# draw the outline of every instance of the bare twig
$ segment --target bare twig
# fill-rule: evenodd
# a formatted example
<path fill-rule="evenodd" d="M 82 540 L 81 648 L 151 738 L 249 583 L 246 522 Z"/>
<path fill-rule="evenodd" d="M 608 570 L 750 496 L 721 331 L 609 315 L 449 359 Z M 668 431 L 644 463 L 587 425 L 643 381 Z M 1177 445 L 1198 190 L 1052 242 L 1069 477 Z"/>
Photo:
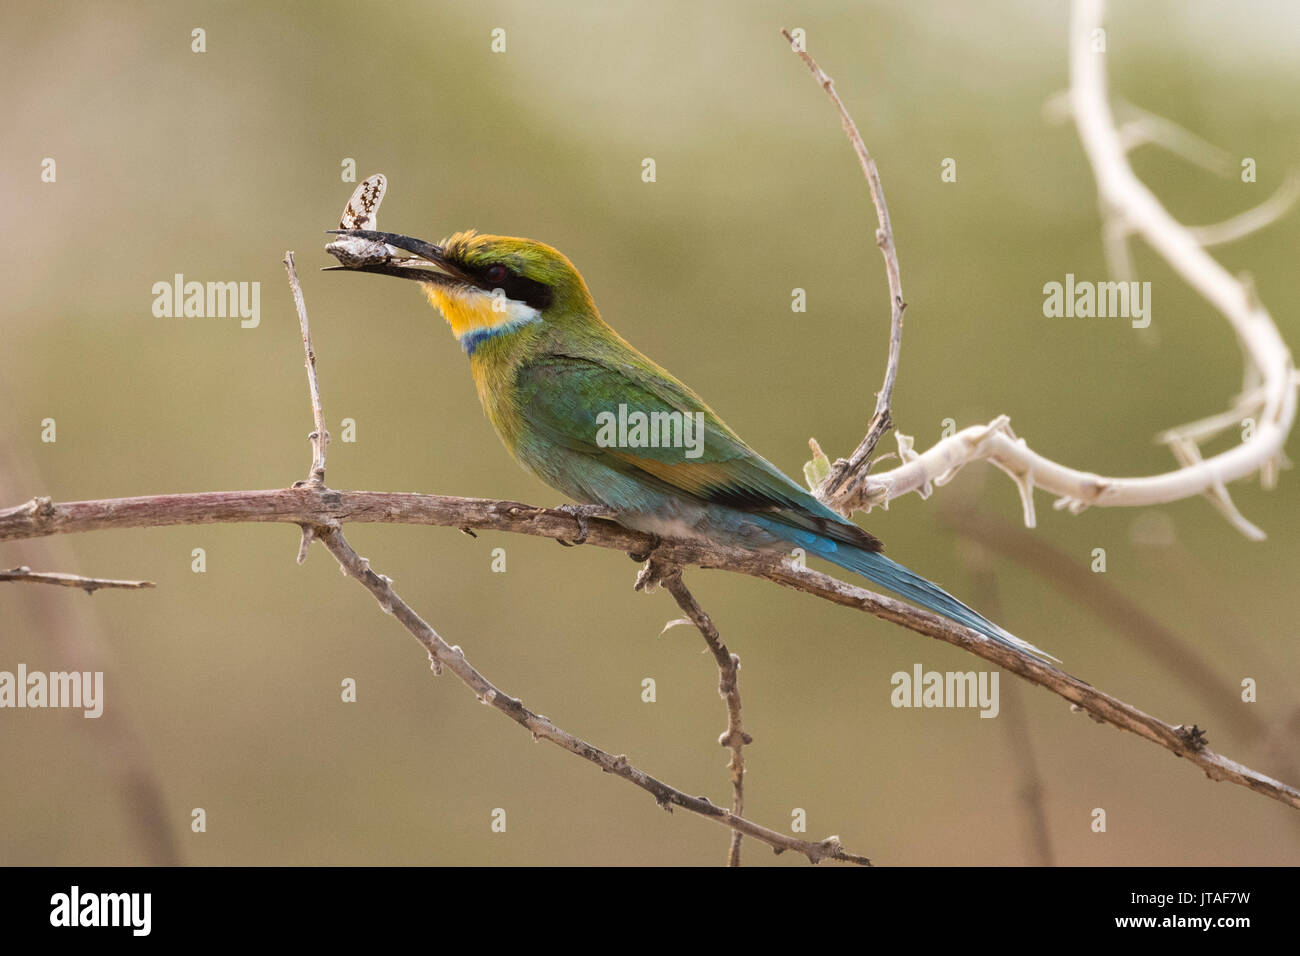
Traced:
<path fill-rule="evenodd" d="M 313 348 L 303 295 L 295 267 L 293 252 L 288 250 L 283 261 L 286 269 L 299 321 L 305 356 L 305 362 L 312 406 L 315 429 L 309 436 L 313 446 L 313 460 L 309 480 L 320 484 L 324 484 L 326 463 L 326 446 L 329 440 L 329 435 L 326 429 L 316 366 L 316 355 Z M 304 530 L 304 548 L 308 539 Z"/>
<path fill-rule="evenodd" d="M 288 279 L 298 318 L 305 357 L 305 365 L 315 428 L 308 436 L 313 448 L 313 459 L 308 479 L 298 485 L 307 483 L 324 487 L 326 467 L 326 447 L 330 438 L 326 429 L 316 364 L 316 357 L 312 343 L 305 303 L 295 265 L 293 251 L 287 251 L 283 261 L 287 271 Z M 303 523 L 296 561 L 300 565 L 305 562 L 315 532 L 313 526 Z"/>
<path fill-rule="evenodd" d="M 306 486 L 286 489 L 151 496 L 57 504 L 45 497 L 0 511 L 0 541 L 110 528 L 241 522 L 275 522 L 319 526 L 335 522 L 424 524 L 475 530 L 497 530 L 571 541 L 580 534 L 577 518 L 565 512 L 515 502 L 399 493 L 340 491 Z M 663 540 L 596 517 L 586 522 L 587 544 L 633 553 L 653 552 L 667 564 L 722 569 L 759 578 L 879 617 L 975 654 L 1057 694 L 1100 720 L 1140 736 L 1199 766 L 1212 779 L 1233 782 L 1300 809 L 1300 791 L 1236 763 L 1206 747 L 1200 732 L 1159 720 L 1073 676 L 939 616 L 815 571 L 783 561 L 781 556 L 741 549 L 703 540 Z"/>
<path fill-rule="evenodd" d="M 719 738 L 719 743 L 730 750 L 729 770 L 731 774 L 733 793 L 732 811 L 739 816 L 744 814 L 744 764 L 743 747 L 754 740 L 744 731 L 739 683 L 740 660 L 727 647 L 709 616 L 698 603 L 684 582 L 680 568 L 673 568 L 659 578 L 681 609 L 701 633 L 717 664 L 719 676 L 718 691 L 728 708 L 728 728 Z M 739 866 L 742 837 L 741 831 L 733 830 L 728 857 L 728 866 Z"/>
<path fill-rule="evenodd" d="M 46 584 L 58 586 L 80 588 L 91 594 L 100 589 L 137 589 L 152 588 L 156 586 L 153 582 L 82 577 L 78 575 L 49 572 L 35 572 L 24 565 L 12 569 L 0 571 L 0 581 L 15 581 Z"/>
<path fill-rule="evenodd" d="M 884 260 L 890 295 L 891 323 L 887 365 L 882 388 L 877 394 L 873 415 L 864 438 L 849 459 L 838 459 L 820 485 L 820 494 L 829 500 L 835 501 L 847 478 L 870 465 L 870 457 L 878 441 L 891 426 L 890 404 L 899 366 L 903 317 L 906 307 L 901 284 L 901 275 L 890 218 L 878 170 L 853 120 L 836 91 L 832 80 L 806 51 L 796 45 L 789 31 L 782 28 L 782 34 L 822 87 L 839 113 L 844 131 L 857 157 L 867 182 L 878 221 L 876 241 Z"/>

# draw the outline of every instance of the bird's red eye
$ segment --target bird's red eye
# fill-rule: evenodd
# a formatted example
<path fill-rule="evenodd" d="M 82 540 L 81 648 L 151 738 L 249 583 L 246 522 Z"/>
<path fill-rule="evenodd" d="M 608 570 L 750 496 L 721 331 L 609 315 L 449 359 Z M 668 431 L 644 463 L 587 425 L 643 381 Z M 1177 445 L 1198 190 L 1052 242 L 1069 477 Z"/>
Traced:
<path fill-rule="evenodd" d="M 484 275 L 487 280 L 492 283 L 499 283 L 505 280 L 508 274 L 508 270 L 504 265 L 498 264 L 494 264 L 485 270 Z"/>

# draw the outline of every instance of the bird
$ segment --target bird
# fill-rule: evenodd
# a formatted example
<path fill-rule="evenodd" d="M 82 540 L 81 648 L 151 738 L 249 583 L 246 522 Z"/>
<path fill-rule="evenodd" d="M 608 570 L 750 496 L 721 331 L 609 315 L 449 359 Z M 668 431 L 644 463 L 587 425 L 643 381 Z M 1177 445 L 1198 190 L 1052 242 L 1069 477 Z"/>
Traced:
<path fill-rule="evenodd" d="M 342 237 L 326 248 L 353 249 L 332 269 L 381 274 L 419 281 L 429 302 L 442 314 L 467 357 L 482 408 L 507 450 L 525 470 L 593 512 L 606 514 L 625 527 L 664 538 L 703 539 L 753 550 L 787 552 L 797 547 L 1006 646 L 1049 660 L 1057 659 L 1005 630 L 921 575 L 883 555 L 881 540 L 833 510 L 747 445 L 695 392 L 634 347 L 604 321 L 580 272 L 562 252 L 538 240 L 461 231 L 437 243 L 375 229 L 329 230 Z"/>

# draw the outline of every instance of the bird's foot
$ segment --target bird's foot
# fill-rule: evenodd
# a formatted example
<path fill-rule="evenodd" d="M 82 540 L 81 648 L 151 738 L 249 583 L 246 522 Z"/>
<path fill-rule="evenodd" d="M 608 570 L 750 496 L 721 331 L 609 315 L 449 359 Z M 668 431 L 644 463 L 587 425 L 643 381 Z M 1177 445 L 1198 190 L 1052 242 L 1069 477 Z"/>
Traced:
<path fill-rule="evenodd" d="M 662 538 L 656 533 L 650 532 L 651 541 L 648 547 L 642 552 L 627 552 L 629 557 L 636 562 L 648 561 L 662 543 Z"/>
<path fill-rule="evenodd" d="M 628 557 L 633 559 L 633 561 L 650 561 L 650 555 L 655 553 L 663 543 L 663 538 L 650 531 L 650 546 L 642 551 L 628 551 Z"/>
<path fill-rule="evenodd" d="M 579 534 L 577 538 L 570 540 L 556 539 L 561 546 L 568 547 L 584 544 L 588 538 L 589 530 L 588 519 L 595 517 L 606 517 L 615 513 L 604 505 L 591 505 L 565 504 L 558 506 L 555 510 L 562 512 L 574 518 L 578 524 Z"/>

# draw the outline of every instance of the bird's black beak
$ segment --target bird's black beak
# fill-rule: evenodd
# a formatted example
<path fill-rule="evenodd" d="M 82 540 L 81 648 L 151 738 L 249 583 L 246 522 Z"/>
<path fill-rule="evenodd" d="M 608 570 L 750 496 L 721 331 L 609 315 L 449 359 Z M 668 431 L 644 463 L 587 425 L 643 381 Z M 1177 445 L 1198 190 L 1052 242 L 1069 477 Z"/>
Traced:
<path fill-rule="evenodd" d="M 327 245 L 325 250 L 336 257 L 341 264 L 321 271 L 357 271 L 386 275 L 449 286 L 472 284 L 471 278 L 447 260 L 441 247 L 419 239 L 398 234 L 368 230 L 355 230 L 338 229 L 326 233 L 343 237 Z M 409 252 L 411 256 L 397 256 L 393 254 L 393 248 Z"/>

